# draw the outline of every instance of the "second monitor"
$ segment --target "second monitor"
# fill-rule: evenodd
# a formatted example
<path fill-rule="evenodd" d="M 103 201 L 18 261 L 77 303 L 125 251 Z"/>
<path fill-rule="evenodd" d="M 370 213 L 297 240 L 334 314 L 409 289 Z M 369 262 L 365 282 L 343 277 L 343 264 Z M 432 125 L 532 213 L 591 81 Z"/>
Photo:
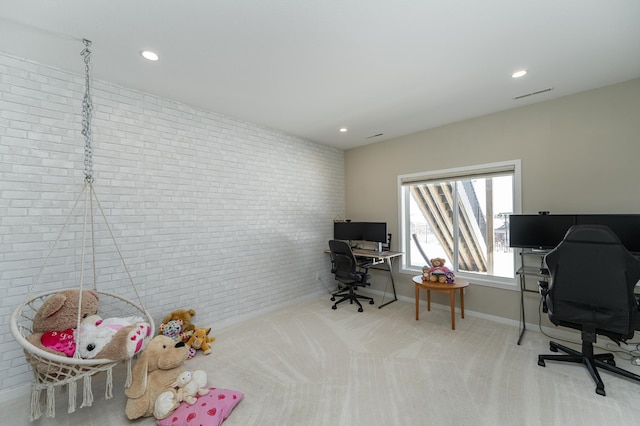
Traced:
<path fill-rule="evenodd" d="M 387 227 L 385 222 L 334 222 L 334 239 L 340 240 L 361 241 L 367 241 L 385 243 L 387 242 Z"/>

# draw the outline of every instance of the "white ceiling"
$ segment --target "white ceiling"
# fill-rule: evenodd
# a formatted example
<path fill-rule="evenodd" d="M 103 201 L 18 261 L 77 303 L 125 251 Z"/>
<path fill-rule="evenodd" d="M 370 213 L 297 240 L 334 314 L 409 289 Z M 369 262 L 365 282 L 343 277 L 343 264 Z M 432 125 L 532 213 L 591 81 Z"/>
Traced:
<path fill-rule="evenodd" d="M 486 114 L 538 102 L 640 77 L 640 0 L 190 0 L 0 0 L 0 51 L 82 74 L 82 37 L 92 41 L 93 77 L 287 132 L 316 142 L 347 149 Z M 161 57 L 155 64 L 138 56 L 141 49 L 154 49 Z M 530 73 L 519 81 L 509 77 L 513 71 L 525 67 Z M 552 87 L 552 91 L 517 100 L 513 97 Z M 343 125 L 350 130 L 345 134 L 337 132 Z"/>

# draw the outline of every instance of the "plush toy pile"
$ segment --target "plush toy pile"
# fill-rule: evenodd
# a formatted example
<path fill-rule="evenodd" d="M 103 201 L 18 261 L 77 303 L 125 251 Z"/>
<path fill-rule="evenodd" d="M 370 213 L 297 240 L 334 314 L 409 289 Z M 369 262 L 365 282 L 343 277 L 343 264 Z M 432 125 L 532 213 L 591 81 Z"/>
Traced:
<path fill-rule="evenodd" d="M 151 340 L 146 349 L 142 352 L 133 368 L 132 384 L 124 390 L 128 398 L 125 410 L 126 416 L 131 420 L 143 417 L 155 417 L 159 426 L 192 425 L 207 425 L 218 426 L 225 420 L 244 396 L 243 392 L 207 387 L 208 376 L 204 370 L 189 371 L 185 369 L 185 362 L 188 357 L 188 347 L 182 341 L 174 342 L 169 336 L 159 335 Z"/>
<path fill-rule="evenodd" d="M 202 350 L 203 354 L 208 355 L 213 352 L 209 344 L 215 340 L 215 337 L 208 337 L 212 328 L 204 328 L 196 327 L 191 321 L 196 312 L 192 309 L 187 310 L 176 310 L 172 312 L 164 318 L 159 328 L 159 335 L 163 335 L 169 337 L 175 342 L 184 342 L 189 348 L 189 353 L 188 358 L 193 358 L 196 354 L 197 350 Z"/>
<path fill-rule="evenodd" d="M 154 416 L 159 419 L 165 418 L 173 412 L 179 405 L 178 394 L 174 386 L 178 378 L 184 371 L 184 363 L 188 356 L 188 347 L 182 342 L 175 343 L 169 336 L 160 335 L 153 338 L 146 349 L 141 353 L 134 366 L 131 385 L 125 389 L 125 393 L 128 398 L 125 410 L 127 417 L 132 420 L 142 417 Z"/>
<path fill-rule="evenodd" d="M 167 324 L 171 321 L 180 321 L 181 325 L 181 332 L 184 333 L 185 339 L 195 330 L 195 326 L 191 322 L 192 317 L 196 315 L 195 310 L 191 309 L 185 310 L 179 309 L 181 310 L 175 310 L 166 316 L 162 319 L 162 324 Z"/>
<path fill-rule="evenodd" d="M 455 279 L 454 273 L 448 268 L 445 265 L 445 259 L 441 258 L 432 258 L 431 261 L 431 266 L 423 268 L 422 280 L 425 281 L 445 283 L 453 283 Z"/>
<path fill-rule="evenodd" d="M 143 350 L 152 332 L 150 324 L 138 317 L 100 319 L 97 315 L 99 304 L 98 294 L 94 291 L 84 290 L 80 298 L 80 290 L 64 290 L 49 297 L 37 311 L 32 323 L 32 335 L 27 338 L 30 343 L 38 348 L 54 354 L 73 357 L 77 350 L 82 358 L 89 358 L 107 359 L 116 361 L 130 358 Z M 77 331 L 79 311 L 83 321 Z M 38 364 L 35 368 L 45 368 Z"/>
<path fill-rule="evenodd" d="M 128 398 L 125 410 L 126 417 L 133 420 L 143 417 L 156 417 L 158 425 L 164 426 L 189 425 L 220 425 L 244 396 L 242 392 L 207 387 L 207 373 L 202 370 L 187 370 L 185 366 L 187 360 L 191 358 L 200 350 L 206 355 L 212 353 L 211 343 L 216 339 L 209 336 L 211 328 L 198 327 L 191 322 L 196 313 L 193 309 L 181 309 L 172 312 L 164 317 L 159 329 L 159 334 L 150 341 L 147 347 L 139 356 L 132 370 L 131 385 L 125 388 L 125 393 Z"/>

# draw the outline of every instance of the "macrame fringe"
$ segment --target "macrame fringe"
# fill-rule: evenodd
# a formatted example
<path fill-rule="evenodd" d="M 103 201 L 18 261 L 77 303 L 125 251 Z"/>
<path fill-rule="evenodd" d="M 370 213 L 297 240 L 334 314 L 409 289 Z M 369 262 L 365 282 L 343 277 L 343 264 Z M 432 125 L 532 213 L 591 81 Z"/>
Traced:
<path fill-rule="evenodd" d="M 36 420 L 40 418 L 42 414 L 41 411 L 41 405 L 40 403 L 41 393 L 39 389 L 37 389 L 35 385 L 32 385 L 31 400 L 31 404 L 30 409 L 31 407 L 30 421 Z"/>
<path fill-rule="evenodd" d="M 106 381 L 106 389 L 105 398 L 110 400 L 113 396 L 113 392 L 112 394 L 113 388 L 113 375 L 112 368 L 109 368 L 106 372 L 107 376 Z"/>
<path fill-rule="evenodd" d="M 69 394 L 68 398 L 68 413 L 72 413 L 75 412 L 76 405 L 77 391 L 77 383 L 76 381 L 72 381 L 68 383 L 68 390 Z"/>
<path fill-rule="evenodd" d="M 84 376 L 83 385 L 83 401 L 80 407 L 81 408 L 86 407 L 84 406 L 89 407 L 92 405 L 93 401 L 93 397 L 91 385 L 91 377 L 90 375 L 86 375 Z"/>
<path fill-rule="evenodd" d="M 55 415 L 55 390 L 53 385 L 48 385 L 46 389 L 46 396 L 47 402 L 46 400 L 47 405 L 46 414 L 47 417 L 54 417 Z"/>

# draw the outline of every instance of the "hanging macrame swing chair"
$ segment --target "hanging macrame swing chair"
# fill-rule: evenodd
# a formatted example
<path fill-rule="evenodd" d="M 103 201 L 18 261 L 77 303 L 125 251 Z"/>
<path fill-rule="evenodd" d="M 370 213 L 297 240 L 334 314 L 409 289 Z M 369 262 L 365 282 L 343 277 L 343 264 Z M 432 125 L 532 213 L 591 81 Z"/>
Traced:
<path fill-rule="evenodd" d="M 55 388 L 60 387 L 68 392 L 68 413 L 74 412 L 76 404 L 77 382 L 83 381 L 83 399 L 81 407 L 91 406 L 93 401 L 91 385 L 91 377 L 100 372 L 106 372 L 106 399 L 112 398 L 113 368 L 123 360 L 99 359 L 84 359 L 80 357 L 77 346 L 73 358 L 47 352 L 31 344 L 27 338 L 33 334 L 33 320 L 38 310 L 50 296 L 70 288 L 56 289 L 33 296 L 41 276 L 71 218 L 74 214 L 81 198 L 84 198 L 84 222 L 82 228 L 82 254 L 79 287 L 71 290 L 78 290 L 81 298 L 84 288 L 85 255 L 93 259 L 93 286 L 86 289 L 96 292 L 100 301 L 98 315 L 103 318 L 124 317 L 139 317 L 150 325 L 150 336 L 154 334 L 155 326 L 152 318 L 143 306 L 139 295 L 93 187 L 91 132 L 92 105 L 90 87 L 90 41 L 84 39 L 85 47 L 80 54 L 84 57 L 86 81 L 83 108 L 82 133 L 85 140 L 85 183 L 44 263 L 30 288 L 25 302 L 15 309 L 10 320 L 11 332 L 24 350 L 27 360 L 31 364 L 34 376 L 31 388 L 31 405 L 30 420 L 38 419 L 42 414 L 41 409 L 42 391 L 46 391 L 46 417 L 55 417 Z M 138 304 L 112 292 L 99 291 L 97 287 L 94 206 L 99 211 L 137 299 Z M 127 375 L 125 386 L 130 386 L 132 357 L 126 359 Z M 81 324 L 80 312 L 78 312 L 77 327 Z"/>

